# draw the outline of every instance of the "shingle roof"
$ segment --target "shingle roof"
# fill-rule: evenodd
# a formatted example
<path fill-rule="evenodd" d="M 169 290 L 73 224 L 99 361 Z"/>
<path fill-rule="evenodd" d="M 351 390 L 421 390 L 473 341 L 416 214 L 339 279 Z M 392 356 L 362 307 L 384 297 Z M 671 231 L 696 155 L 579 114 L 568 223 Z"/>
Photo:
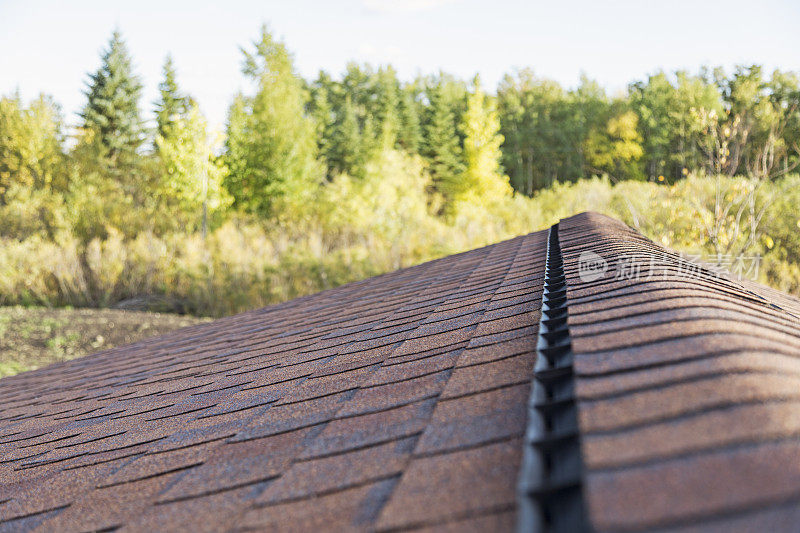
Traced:
<path fill-rule="evenodd" d="M 593 525 L 599 530 L 632 531 L 667 528 L 683 531 L 796 531 L 800 519 L 800 301 L 749 282 L 732 281 L 691 264 L 647 240 L 615 220 L 586 213 L 560 222 L 559 230 L 568 286 L 569 329 L 572 342 L 585 475 L 584 488 Z M 620 261 L 632 263 L 639 276 L 606 276 L 594 281 L 581 280 L 579 255 L 595 251 L 609 263 L 609 271 L 624 272 Z"/>
<path fill-rule="evenodd" d="M 704 529 L 790 529 L 800 521 L 800 301 L 754 284 L 732 281 L 705 270 L 687 272 L 685 261 L 610 218 L 585 213 L 565 220 L 552 229 L 130 345 L 0 380 L 0 530 L 84 531 L 123 527 L 129 530 L 404 529 L 501 530 L 520 528 L 560 529 L 567 513 L 577 514 L 595 530 Z M 583 271 L 587 252 L 597 253 L 606 267 L 596 279 Z"/>

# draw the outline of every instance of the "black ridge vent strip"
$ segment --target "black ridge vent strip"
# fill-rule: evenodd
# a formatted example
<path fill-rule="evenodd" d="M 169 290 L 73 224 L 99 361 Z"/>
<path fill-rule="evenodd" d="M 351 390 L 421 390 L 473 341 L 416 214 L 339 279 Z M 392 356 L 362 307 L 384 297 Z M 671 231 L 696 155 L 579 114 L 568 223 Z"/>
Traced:
<path fill-rule="evenodd" d="M 538 533 L 587 532 L 592 530 L 587 517 L 582 488 L 583 471 L 576 405 L 574 395 L 573 355 L 567 320 L 567 287 L 556 224 L 549 229 L 541 317 L 531 396 L 528 405 L 528 426 L 526 431 L 522 464 L 517 494 L 518 504 L 517 532 Z"/>

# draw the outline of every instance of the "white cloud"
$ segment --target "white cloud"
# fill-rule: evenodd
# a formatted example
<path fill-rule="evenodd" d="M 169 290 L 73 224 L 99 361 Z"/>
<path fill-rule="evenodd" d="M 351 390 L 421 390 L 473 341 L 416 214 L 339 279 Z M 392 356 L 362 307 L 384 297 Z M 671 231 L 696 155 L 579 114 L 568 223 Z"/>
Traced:
<path fill-rule="evenodd" d="M 425 11 L 444 5 L 456 2 L 458 0 L 362 0 L 363 6 L 372 11 L 383 13 L 409 13 Z"/>

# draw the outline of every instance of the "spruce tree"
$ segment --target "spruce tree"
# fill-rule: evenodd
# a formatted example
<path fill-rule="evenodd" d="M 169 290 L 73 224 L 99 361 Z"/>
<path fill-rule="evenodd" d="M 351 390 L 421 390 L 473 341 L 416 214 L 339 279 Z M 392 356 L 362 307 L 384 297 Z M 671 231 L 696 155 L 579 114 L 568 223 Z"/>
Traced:
<path fill-rule="evenodd" d="M 360 146 L 355 151 L 359 152 L 358 160 L 365 162 L 371 160 L 382 147 L 382 123 L 386 115 L 385 110 L 381 109 L 383 97 L 379 76 L 368 66 L 362 67 L 354 63 L 349 63 L 344 77 L 340 85 L 341 91 L 339 102 L 340 117 L 344 117 L 346 99 L 349 95 L 359 127 L 360 137 Z M 364 175 L 364 166 L 350 168 L 348 172 L 354 175 Z M 354 148 L 344 148 L 345 152 Z"/>
<path fill-rule="evenodd" d="M 422 133 L 417 102 L 415 101 L 413 92 L 407 88 L 401 91 L 399 105 L 400 125 L 397 142 L 399 148 L 411 154 L 417 153 L 422 143 Z"/>
<path fill-rule="evenodd" d="M 331 179 L 341 171 L 342 166 L 340 158 L 340 145 L 338 134 L 341 118 L 341 84 L 333 79 L 326 71 L 320 71 L 316 80 L 310 86 L 310 99 L 307 107 L 309 114 L 315 122 L 318 153 L 324 160 L 326 167 L 326 178 Z"/>
<path fill-rule="evenodd" d="M 376 78 L 376 118 L 378 123 L 379 149 L 385 149 L 394 148 L 396 143 L 400 126 L 399 108 L 400 98 L 400 90 L 395 71 L 390 67 L 379 69 Z"/>
<path fill-rule="evenodd" d="M 168 137 L 168 131 L 175 123 L 178 119 L 187 115 L 191 107 L 189 98 L 181 93 L 177 83 L 175 67 L 171 55 L 168 55 L 163 66 L 163 78 L 159 85 L 159 90 L 160 98 L 155 104 L 155 108 L 157 127 L 157 135 L 164 137 Z"/>
<path fill-rule="evenodd" d="M 121 155 L 133 155 L 141 144 L 143 129 L 138 105 L 143 85 L 133 71 L 131 58 L 119 31 L 114 31 L 107 48 L 103 53 L 101 67 L 90 78 L 86 92 L 87 102 L 80 116 L 83 118 L 83 127 L 112 162 L 117 163 Z"/>
<path fill-rule="evenodd" d="M 346 94 L 340 118 L 333 130 L 333 138 L 335 143 L 332 150 L 331 165 L 335 173 L 346 173 L 352 176 L 361 177 L 366 167 L 365 155 L 365 148 L 359 126 L 356 110 L 350 95 Z"/>
<path fill-rule="evenodd" d="M 462 151 L 456 126 L 454 114 L 443 93 L 442 86 L 438 84 L 428 88 L 429 109 L 425 127 L 424 154 L 429 163 L 435 189 L 445 196 L 445 200 L 449 200 L 448 195 L 449 184 L 456 182 L 464 170 Z"/>

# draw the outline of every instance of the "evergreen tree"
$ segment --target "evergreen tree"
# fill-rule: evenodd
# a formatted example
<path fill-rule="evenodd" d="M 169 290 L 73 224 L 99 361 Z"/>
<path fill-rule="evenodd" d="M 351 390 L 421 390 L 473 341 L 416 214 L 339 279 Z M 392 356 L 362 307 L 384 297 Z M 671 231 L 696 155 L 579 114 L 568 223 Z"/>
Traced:
<path fill-rule="evenodd" d="M 331 166 L 334 174 L 345 173 L 355 177 L 362 177 L 366 166 L 367 153 L 365 144 L 362 139 L 355 107 L 349 94 L 345 98 L 341 111 L 341 117 L 333 129 L 332 136 L 336 141 L 333 147 L 331 155 Z"/>
<path fill-rule="evenodd" d="M 429 102 L 428 115 L 425 127 L 424 152 L 423 154 L 428 161 L 432 176 L 434 188 L 445 196 L 445 200 L 452 200 L 447 197 L 448 184 L 455 183 L 464 170 L 461 147 L 455 125 L 455 117 L 445 98 L 441 84 L 429 88 L 427 92 Z"/>
<path fill-rule="evenodd" d="M 305 114 L 307 95 L 302 80 L 295 74 L 291 57 L 283 43 L 275 40 L 264 26 L 253 52 L 243 50 L 245 58 L 242 72 L 256 84 L 256 94 L 248 98 L 237 98 L 229 118 L 227 148 L 227 161 L 230 172 L 225 183 L 237 206 L 245 211 L 267 216 L 286 214 L 292 217 L 291 208 L 301 209 L 311 194 L 315 192 L 322 172 L 316 159 L 317 151 L 314 122 Z"/>
<path fill-rule="evenodd" d="M 378 124 L 379 145 L 381 149 L 394 148 L 397 140 L 400 127 L 399 107 L 400 97 L 400 88 L 394 69 L 387 67 L 379 70 L 376 76 L 376 116 Z"/>
<path fill-rule="evenodd" d="M 387 118 L 391 123 L 390 112 L 391 104 L 387 104 L 387 100 L 382 94 L 382 84 L 378 75 L 368 66 L 363 67 L 351 62 L 347 67 L 347 71 L 340 85 L 339 106 L 339 117 L 342 121 L 350 119 L 347 115 L 352 111 L 355 115 L 359 133 L 359 146 L 340 146 L 337 151 L 341 153 L 354 153 L 354 164 L 346 166 L 346 170 L 349 174 L 360 177 L 365 175 L 366 162 L 374 158 L 383 146 L 383 123 Z M 389 136 L 393 135 L 391 124 L 386 132 Z M 352 110 L 346 107 L 352 104 Z M 351 101 L 347 103 L 348 96 Z"/>
<path fill-rule="evenodd" d="M 398 147 L 411 154 L 417 153 L 422 143 L 422 134 L 418 106 L 411 88 L 405 88 L 401 93 L 399 104 L 400 126 L 398 133 Z"/>
<path fill-rule="evenodd" d="M 319 116 L 328 121 L 327 127 L 318 130 L 322 136 L 319 145 L 327 161 L 329 178 L 342 173 L 359 178 L 364 178 L 367 164 L 384 148 L 393 148 L 396 143 L 398 118 L 397 111 L 397 95 L 400 88 L 393 70 L 387 69 L 375 73 L 368 67 L 363 68 L 355 63 L 349 63 L 342 81 L 334 81 L 322 73 L 313 86 L 311 108 L 315 117 Z M 324 90 L 326 98 L 327 111 L 322 111 L 321 95 Z"/>
<path fill-rule="evenodd" d="M 114 31 L 107 49 L 102 55 L 102 63 L 99 69 L 91 75 L 88 83 L 87 102 L 81 114 L 84 129 L 90 134 L 93 142 L 100 146 L 110 160 L 116 164 L 121 155 L 133 155 L 141 144 L 143 129 L 138 105 L 143 85 L 133 71 L 131 58 L 119 31 Z"/>
<path fill-rule="evenodd" d="M 335 122 L 335 116 L 333 107 L 331 101 L 331 92 L 333 83 L 328 74 L 321 70 L 318 77 L 310 88 L 310 99 L 307 108 L 308 113 L 313 119 L 316 129 L 316 136 L 318 152 L 326 161 L 328 168 L 328 177 L 331 177 L 330 167 L 333 133 Z"/>
<path fill-rule="evenodd" d="M 159 85 L 159 90 L 160 98 L 155 104 L 155 108 L 157 127 L 157 135 L 164 137 L 168 136 L 168 129 L 180 118 L 187 114 L 191 107 L 190 98 L 182 94 L 177 84 L 175 67 L 171 55 L 168 55 L 163 66 L 163 78 Z"/>

